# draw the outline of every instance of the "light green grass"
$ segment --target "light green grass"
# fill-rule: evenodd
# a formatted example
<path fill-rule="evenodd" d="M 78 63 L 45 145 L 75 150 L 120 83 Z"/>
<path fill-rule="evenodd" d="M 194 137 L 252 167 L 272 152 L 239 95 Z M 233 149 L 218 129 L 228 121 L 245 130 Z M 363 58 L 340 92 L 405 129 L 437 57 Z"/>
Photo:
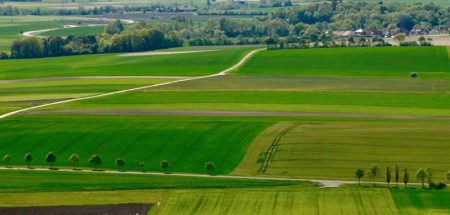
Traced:
<path fill-rule="evenodd" d="M 301 75 L 324 76 L 373 76 L 408 77 L 411 72 L 418 72 L 420 77 L 431 78 L 450 78 L 450 63 L 446 47 L 371 47 L 367 48 L 338 48 L 316 49 L 278 50 L 270 50 L 259 53 L 235 74 L 262 75 Z"/>
<path fill-rule="evenodd" d="M 27 193 L 34 192 L 49 192 L 72 191 L 120 190 L 143 189 L 163 189 L 186 188 L 220 188 L 243 187 L 291 186 L 297 186 L 310 187 L 314 184 L 307 182 L 291 182 L 232 179 L 208 178 L 171 176 L 142 175 L 95 173 L 82 172 L 34 171 L 30 171 L 0 170 L 1 175 L 0 180 L 0 187 L 1 193 L 12 192 L 23 192 Z M 14 202 L 12 199 L 9 201 L 0 200 L 0 206 L 8 206 L 27 205 L 27 203 Z M 47 204 L 57 205 L 62 203 L 56 203 L 47 202 Z M 0 195 L 3 200 L 5 195 Z M 34 205 L 40 205 L 35 201 Z M 29 202 L 33 199 L 29 197 Z"/>
<path fill-rule="evenodd" d="M 187 191 L 174 192 L 168 200 L 168 204 L 162 209 L 162 214 L 179 214 L 182 210 L 184 214 L 334 214 L 397 214 L 397 209 L 388 190 L 374 190 L 370 189 L 366 190 L 349 190 L 333 189 L 329 190 L 325 189 L 297 190 L 277 190 L 273 189 L 257 190 L 246 190 L 239 189 L 235 190 L 216 190 L 191 192 Z"/>
<path fill-rule="evenodd" d="M 422 190 L 402 190 L 392 189 L 391 191 L 394 201 L 399 209 L 400 214 L 406 214 L 410 215 L 419 214 L 450 214 L 450 205 L 447 203 L 450 202 L 450 193 L 448 190 L 444 191 Z"/>
<path fill-rule="evenodd" d="M 383 181 L 387 164 L 393 170 L 396 163 L 402 168 L 408 168 L 413 175 L 418 168 L 423 168 L 428 165 L 433 169 L 435 180 L 443 180 L 449 168 L 450 159 L 447 155 L 447 144 L 450 140 L 447 134 L 450 127 L 449 123 L 391 123 L 385 122 L 369 123 L 303 123 L 299 122 L 284 126 L 272 135 L 261 135 L 255 143 L 263 147 L 252 146 L 254 150 L 248 152 L 247 158 L 235 172 L 242 174 L 259 174 L 259 170 L 267 156 L 266 153 L 278 134 L 286 130 L 287 132 L 276 145 L 275 151 L 272 155 L 272 160 L 264 174 L 269 176 L 332 179 L 355 180 L 353 172 L 356 168 L 361 167 L 367 170 L 375 162 L 381 169 L 381 175 L 378 180 Z M 363 180 L 368 180 L 366 176 Z M 413 176 L 411 181 L 415 181 Z"/>
<path fill-rule="evenodd" d="M 145 117 L 140 116 L 132 117 L 116 117 L 72 116 L 68 115 L 63 117 L 51 116 L 26 116 L 7 119 L 0 124 L 0 140 L 0 154 L 12 154 L 11 165 L 26 165 L 23 156 L 27 153 L 32 153 L 35 158 L 32 165 L 48 166 L 43 158 L 49 151 L 53 151 L 58 157 L 55 166 L 72 166 L 67 160 L 72 153 L 80 154 L 80 167 L 90 167 L 88 161 L 89 157 L 94 154 L 100 154 L 103 160 L 102 168 L 117 169 L 114 162 L 117 157 L 125 158 L 126 165 L 122 168 L 132 170 L 139 170 L 138 164 L 141 160 L 146 163 L 145 171 L 160 171 L 160 161 L 169 160 L 171 164 L 171 170 L 177 172 L 188 172 L 205 173 L 204 164 L 210 160 L 216 164 L 216 174 L 224 174 L 230 172 L 236 167 L 246 152 L 247 147 L 258 133 L 271 124 L 264 122 L 238 122 L 217 120 L 201 121 L 189 120 L 185 121 L 181 120 L 177 121 L 155 119 L 151 116 Z"/>
<path fill-rule="evenodd" d="M 226 92 L 218 91 L 214 92 L 194 91 L 183 92 L 179 91 L 173 92 L 136 92 L 91 100 L 89 100 L 52 107 L 52 109 L 93 109 L 112 110 L 116 109 L 123 110 L 144 109 L 167 110 L 225 110 L 248 111 L 289 111 L 312 112 L 355 113 L 387 114 L 412 115 L 449 116 L 450 98 L 448 94 L 397 93 L 380 93 L 314 92 L 275 92 L 236 91 Z"/>
<path fill-rule="evenodd" d="M 0 60 L 0 79 L 16 79 L 27 78 L 50 77 L 75 76 L 114 75 L 143 76 L 162 75 L 189 76 L 204 75 L 217 73 L 231 66 L 236 63 L 250 50 L 254 49 L 254 47 L 245 46 L 241 47 L 235 47 L 214 52 L 194 53 L 187 54 L 169 55 L 144 56 L 136 57 L 123 57 L 116 54 L 110 54 L 92 55 L 61 57 L 37 59 L 5 60 Z M 209 49 L 207 46 L 203 49 Z"/>

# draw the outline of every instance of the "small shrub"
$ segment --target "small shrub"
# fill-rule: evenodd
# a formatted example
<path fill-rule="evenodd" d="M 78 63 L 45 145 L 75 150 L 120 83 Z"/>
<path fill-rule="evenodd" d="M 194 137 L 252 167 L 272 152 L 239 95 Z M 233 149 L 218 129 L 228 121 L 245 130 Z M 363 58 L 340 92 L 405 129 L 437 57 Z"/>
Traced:
<path fill-rule="evenodd" d="M 431 189 L 434 189 L 441 190 L 446 188 L 447 184 L 443 182 L 431 182 L 429 185 Z"/>
<path fill-rule="evenodd" d="M 411 72 L 410 75 L 411 78 L 417 78 L 418 77 L 418 73 L 414 72 Z"/>

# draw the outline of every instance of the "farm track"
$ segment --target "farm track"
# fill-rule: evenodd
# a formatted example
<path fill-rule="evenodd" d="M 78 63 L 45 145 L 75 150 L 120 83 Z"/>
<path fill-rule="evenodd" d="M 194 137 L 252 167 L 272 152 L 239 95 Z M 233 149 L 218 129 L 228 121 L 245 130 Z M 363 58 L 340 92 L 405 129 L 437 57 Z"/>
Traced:
<path fill-rule="evenodd" d="M 25 112 L 45 107 L 51 106 L 68 103 L 72 102 L 85 100 L 104 97 L 114 95 L 135 91 L 158 87 L 183 82 L 203 79 L 226 75 L 230 72 L 233 71 L 241 66 L 249 59 L 255 54 L 260 51 L 265 50 L 265 48 L 261 49 L 257 49 L 252 51 L 248 53 L 237 63 L 229 68 L 222 71 L 218 73 L 211 75 L 202 76 L 194 77 L 178 80 L 157 84 L 139 87 L 123 90 L 117 91 L 101 94 L 90 96 L 60 101 L 31 107 L 18 110 L 1 115 L 0 114 L 0 119 L 2 119 Z"/>
<path fill-rule="evenodd" d="M 32 111 L 27 114 L 71 114 L 104 115 L 155 115 L 178 116 L 270 116 L 281 116 L 304 117 L 331 117 L 354 118 L 365 118 L 388 119 L 399 119 L 422 120 L 445 121 L 450 120 L 450 117 L 444 116 L 425 116 L 403 115 L 368 114 L 342 113 L 312 112 L 290 112 L 250 111 L 224 111 L 202 110 L 49 110 L 45 111 Z"/>
<path fill-rule="evenodd" d="M 287 181 L 310 182 L 317 183 L 326 188 L 333 188 L 338 187 L 345 184 L 358 184 L 358 181 L 334 180 L 311 179 L 293 178 L 264 177 L 250 176 L 221 175 L 192 174 L 188 173 L 174 173 L 148 172 L 124 171 L 117 171 L 105 170 L 99 171 L 87 170 L 57 169 L 57 170 L 45 168 L 36 168 L 14 167 L 0 167 L 0 170 L 28 171 L 40 171 L 63 172 L 89 173 L 98 174 L 112 174 L 135 175 L 151 175 L 156 176 L 179 177 L 186 177 L 209 178 L 232 179 L 253 180 L 276 181 Z M 361 184 L 373 184 L 374 182 L 362 181 L 361 180 Z M 377 184 L 383 185 L 388 184 L 385 182 L 375 182 Z M 420 183 L 407 183 L 413 185 L 420 185 Z"/>

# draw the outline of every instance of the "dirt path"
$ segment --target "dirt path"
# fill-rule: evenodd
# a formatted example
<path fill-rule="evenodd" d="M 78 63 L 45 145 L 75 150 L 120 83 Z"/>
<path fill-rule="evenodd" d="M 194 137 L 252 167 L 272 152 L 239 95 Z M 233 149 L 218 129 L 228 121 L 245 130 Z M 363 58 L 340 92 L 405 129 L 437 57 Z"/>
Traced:
<path fill-rule="evenodd" d="M 10 167 L 0 167 L 0 170 L 28 171 L 42 171 L 65 172 L 77 172 L 97 174 L 106 174 L 139 175 L 167 176 L 168 177 L 186 177 L 209 178 L 234 179 L 253 180 L 276 181 L 300 181 L 318 183 L 322 186 L 326 188 L 333 188 L 338 187 L 345 184 L 357 184 L 359 181 L 339 180 L 329 180 L 313 179 L 291 178 L 286 178 L 255 176 L 246 176 L 224 175 L 214 175 L 214 176 L 203 174 L 177 173 L 166 174 L 159 172 L 143 172 L 129 171 L 123 172 L 107 170 L 103 171 L 81 170 L 64 169 L 52 170 L 44 168 L 36 168 L 28 169 L 30 168 Z M 374 182 L 361 181 L 361 184 L 371 184 Z M 384 182 L 376 182 L 376 184 L 387 184 Z M 413 185 L 418 185 L 421 183 L 407 183 Z"/>
<path fill-rule="evenodd" d="M 265 50 L 265 48 L 261 49 L 254 50 L 245 55 L 239 62 L 229 68 L 222 71 L 216 74 L 203 76 L 193 77 L 158 84 L 150 85 L 112 92 L 79 98 L 65 100 L 46 104 L 35 106 L 14 111 L 1 115 L 0 114 L 0 119 L 2 119 L 25 112 L 32 110 L 34 110 L 45 107 L 51 106 L 68 103 L 78 101 L 103 97 L 114 95 L 121 94 L 129 92 L 141 90 L 158 87 L 172 84 L 177 83 L 188 81 L 203 79 L 225 75 L 241 66 L 249 59 L 255 54 L 260 51 Z"/>
<path fill-rule="evenodd" d="M 175 116 L 179 115 L 188 116 L 285 116 L 300 117 L 304 116 L 309 117 L 333 117 L 356 118 L 365 118 L 388 119 L 400 119 L 423 120 L 448 121 L 450 117 L 444 116 L 425 116 L 403 115 L 370 114 L 341 113 L 313 112 L 287 112 L 279 111 L 281 112 L 261 111 L 227 111 L 205 110 L 92 110 L 89 109 L 85 110 L 58 110 L 36 111 L 29 112 L 29 114 L 71 114 L 104 115 L 166 115 Z"/>

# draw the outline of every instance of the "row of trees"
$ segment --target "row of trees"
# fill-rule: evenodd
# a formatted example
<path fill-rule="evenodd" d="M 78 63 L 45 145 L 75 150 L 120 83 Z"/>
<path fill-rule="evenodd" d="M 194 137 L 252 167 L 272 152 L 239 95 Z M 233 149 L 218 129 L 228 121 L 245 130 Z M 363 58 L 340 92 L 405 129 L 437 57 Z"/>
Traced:
<path fill-rule="evenodd" d="M 76 55 L 101 53 L 120 52 L 130 52 L 154 50 L 159 49 L 182 46 L 183 42 L 178 36 L 170 32 L 165 34 L 158 30 L 147 28 L 133 28 L 129 30 L 125 30 L 125 26 L 118 20 L 108 24 L 105 28 L 105 32 L 101 35 L 72 36 L 64 37 L 54 36 L 45 38 L 31 37 L 26 37 L 13 42 L 10 54 L 3 52 L 0 53 L 0 59 L 11 58 L 15 59 L 22 58 L 34 58 L 56 56 Z"/>
<path fill-rule="evenodd" d="M 428 188 L 433 189 L 442 189 L 446 187 L 446 183 L 442 182 L 433 182 L 433 173 L 431 167 L 427 166 L 426 168 L 419 168 L 416 173 L 415 176 L 418 182 L 420 182 L 422 188 L 425 188 L 425 182 L 429 183 L 428 184 Z M 359 186 L 362 178 L 367 174 L 368 178 L 373 181 L 373 186 L 375 186 L 377 178 L 381 177 L 381 170 L 379 166 L 373 163 L 367 172 L 362 168 L 357 168 L 354 173 L 355 177 L 359 180 L 358 181 Z M 396 163 L 394 170 L 394 180 L 397 186 L 401 179 L 405 187 L 406 187 L 410 181 L 410 174 L 407 168 L 400 170 L 399 166 Z M 392 181 L 392 175 L 391 170 L 389 166 L 386 167 L 385 181 L 389 188 Z M 446 176 L 450 182 L 450 170 Z"/>
<path fill-rule="evenodd" d="M 95 170 L 99 170 L 103 162 L 103 161 L 100 155 L 94 153 L 88 160 L 89 165 L 95 168 Z M 54 169 L 54 163 L 56 162 L 57 158 L 55 153 L 50 152 L 46 154 L 44 159 L 49 165 L 49 169 Z M 79 155 L 75 153 L 69 156 L 68 161 L 74 170 L 76 169 L 76 165 L 81 161 Z M 171 168 L 171 164 L 168 160 L 164 160 L 160 162 L 160 167 L 161 171 L 165 173 L 169 173 Z M 214 174 L 216 167 L 214 163 L 210 161 L 211 162 L 206 162 L 204 166 L 205 170 L 209 174 Z M 123 171 L 123 167 L 126 163 L 124 158 L 118 157 L 113 163 L 118 167 L 118 171 Z M 31 164 L 34 158 L 30 152 L 24 155 L 24 160 L 27 164 L 27 168 L 31 168 Z M 3 162 L 7 168 L 9 163 L 12 159 L 12 156 L 9 154 L 3 155 Z M 143 172 L 146 164 L 141 160 L 137 165 Z"/>

